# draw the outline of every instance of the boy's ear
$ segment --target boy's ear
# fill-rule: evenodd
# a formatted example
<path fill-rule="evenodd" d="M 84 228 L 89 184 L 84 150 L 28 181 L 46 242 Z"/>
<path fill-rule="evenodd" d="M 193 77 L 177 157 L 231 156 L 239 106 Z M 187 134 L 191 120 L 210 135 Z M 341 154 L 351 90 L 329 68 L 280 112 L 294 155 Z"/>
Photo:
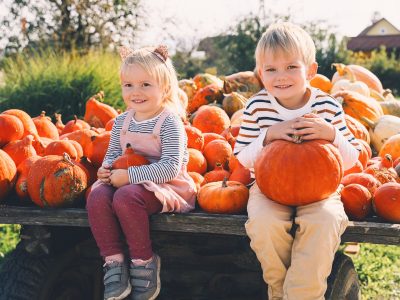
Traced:
<path fill-rule="evenodd" d="M 308 68 L 307 80 L 311 80 L 317 73 L 318 68 L 318 64 L 315 62 L 313 62 Z"/>

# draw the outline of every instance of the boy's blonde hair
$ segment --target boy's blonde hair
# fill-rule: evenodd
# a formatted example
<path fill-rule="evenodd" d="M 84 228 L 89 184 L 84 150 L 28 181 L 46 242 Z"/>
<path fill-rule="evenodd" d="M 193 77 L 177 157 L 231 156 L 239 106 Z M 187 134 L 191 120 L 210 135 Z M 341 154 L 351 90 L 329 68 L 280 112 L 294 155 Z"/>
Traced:
<path fill-rule="evenodd" d="M 128 66 L 134 64 L 143 68 L 150 76 L 154 78 L 164 93 L 164 105 L 169 108 L 174 112 L 175 112 L 181 117 L 185 117 L 185 111 L 181 104 L 178 91 L 179 91 L 179 87 L 176 72 L 171 60 L 168 58 L 164 59 L 158 54 L 154 52 L 155 48 L 153 47 L 146 47 L 130 52 L 129 55 L 122 62 L 120 70 L 120 74 L 122 77 L 124 73 L 128 71 Z"/>
<path fill-rule="evenodd" d="M 263 63 L 264 56 L 267 51 L 275 54 L 279 51 L 282 51 L 287 54 L 295 54 L 300 56 L 305 64 L 309 67 L 315 60 L 316 51 L 315 49 L 315 45 L 310 35 L 300 27 L 289 22 L 278 22 L 269 26 L 260 39 L 255 52 L 256 66 L 259 70 Z"/>

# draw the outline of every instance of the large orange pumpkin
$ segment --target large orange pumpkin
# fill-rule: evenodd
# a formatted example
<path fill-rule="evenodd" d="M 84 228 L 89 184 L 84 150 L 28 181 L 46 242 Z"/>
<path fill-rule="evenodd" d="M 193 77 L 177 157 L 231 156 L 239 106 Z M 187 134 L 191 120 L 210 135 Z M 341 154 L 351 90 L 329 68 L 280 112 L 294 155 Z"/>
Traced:
<path fill-rule="evenodd" d="M 255 176 L 257 184 L 261 191 L 269 198 L 281 204 L 293 206 L 305 205 L 325 199 L 337 190 L 343 175 L 343 165 L 341 156 L 337 148 L 327 141 L 323 140 L 314 140 L 297 143 L 281 140 L 275 140 L 263 149 L 255 164 Z"/>
<path fill-rule="evenodd" d="M 213 182 L 207 184 L 201 187 L 198 196 L 198 202 L 201 208 L 205 211 L 210 213 L 231 214 L 239 213 L 244 212 L 246 208 L 249 195 L 249 192 L 246 186 L 241 183 L 233 181 L 229 181 L 225 178 L 223 181 Z"/>
<path fill-rule="evenodd" d="M 395 160 L 400 157 L 400 134 L 396 134 L 387 139 L 384 143 L 382 147 L 379 152 L 379 156 L 383 158 L 386 154 L 390 154 L 393 160 Z"/>
<path fill-rule="evenodd" d="M 49 155 L 38 160 L 33 164 L 29 171 L 27 180 L 28 186 L 28 193 L 33 202 L 39 206 L 44 207 L 64 207 L 73 205 L 83 195 L 85 190 L 87 187 L 87 177 L 84 171 L 66 155 L 62 156 L 54 155 Z"/>
<path fill-rule="evenodd" d="M 374 199 L 373 203 L 376 214 L 381 217 L 388 221 L 396 223 L 400 223 L 400 183 L 389 182 L 391 183 L 386 183 L 377 189 L 374 195 Z"/>
<path fill-rule="evenodd" d="M 16 166 L 14 162 L 10 156 L 7 153 L 0 149 L 0 201 L 4 199 L 12 189 L 14 187 L 17 177 L 17 171 Z"/>
<path fill-rule="evenodd" d="M 14 115 L 20 119 L 24 127 L 24 132 L 23 137 L 27 136 L 28 135 L 34 135 L 32 136 L 36 139 L 40 138 L 39 137 L 37 130 L 33 121 L 29 115 L 24 111 L 17 109 L 8 109 L 10 110 L 3 111 L 2 114 Z"/>
<path fill-rule="evenodd" d="M 27 135 L 21 140 L 13 141 L 9 142 L 6 146 L 3 147 L 3 150 L 12 158 L 16 165 L 16 166 L 20 164 L 22 161 L 31 156 L 35 156 L 38 154 L 33 146 L 33 136 L 31 135 Z"/>
<path fill-rule="evenodd" d="M 34 123 L 40 137 L 46 137 L 51 139 L 58 140 L 59 139 L 59 135 L 58 128 L 51 122 L 51 118 L 47 116 L 46 117 L 45 111 L 42 111 L 40 115 L 32 119 Z"/>
<path fill-rule="evenodd" d="M 8 142 L 18 140 L 22 138 L 24 132 L 24 128 L 22 123 L 19 118 L 16 117 L 16 116 L 4 114 L 0 114 L 0 147 L 2 147 L 8 143 Z"/>

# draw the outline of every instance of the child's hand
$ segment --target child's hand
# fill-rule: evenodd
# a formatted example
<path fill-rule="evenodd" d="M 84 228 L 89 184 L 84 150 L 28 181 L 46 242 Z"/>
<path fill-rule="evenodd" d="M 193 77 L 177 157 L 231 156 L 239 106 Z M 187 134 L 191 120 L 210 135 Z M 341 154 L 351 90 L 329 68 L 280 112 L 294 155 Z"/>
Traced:
<path fill-rule="evenodd" d="M 295 120 L 287 120 L 289 121 L 284 121 L 273 125 L 269 127 L 263 143 L 264 146 L 269 143 L 275 140 L 285 140 L 293 142 L 292 134 L 294 133 L 293 125 L 295 122 Z"/>
<path fill-rule="evenodd" d="M 99 168 L 97 172 L 97 176 L 99 180 L 106 184 L 110 184 L 110 178 L 109 178 L 111 174 L 111 166 L 107 165 L 104 165 Z"/>
<path fill-rule="evenodd" d="M 111 171 L 110 180 L 110 184 L 116 188 L 129 184 L 129 180 L 128 171 L 125 169 L 116 169 Z"/>
<path fill-rule="evenodd" d="M 302 140 L 306 140 L 323 139 L 333 143 L 336 133 L 333 125 L 322 118 L 314 114 L 310 113 L 303 116 L 294 120 L 295 121 L 293 125 L 295 135 L 300 135 L 302 138 Z"/>

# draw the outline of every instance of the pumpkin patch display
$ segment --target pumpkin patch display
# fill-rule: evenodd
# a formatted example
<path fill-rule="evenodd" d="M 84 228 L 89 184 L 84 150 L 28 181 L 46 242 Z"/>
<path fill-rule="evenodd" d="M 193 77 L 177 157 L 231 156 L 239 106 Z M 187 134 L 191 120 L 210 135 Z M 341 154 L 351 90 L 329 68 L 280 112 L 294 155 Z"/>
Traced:
<path fill-rule="evenodd" d="M 66 207 L 74 205 L 84 193 L 87 186 L 87 177 L 83 169 L 71 160 L 67 154 L 62 155 L 64 156 L 54 155 L 49 155 L 38 160 L 32 165 L 29 171 L 27 180 L 28 186 L 28 193 L 32 201 L 40 207 Z"/>
<path fill-rule="evenodd" d="M 323 140 L 318 140 L 304 141 L 300 143 L 295 143 L 282 140 L 276 140 L 264 147 L 255 164 L 255 176 L 257 184 L 261 191 L 270 199 L 284 205 L 294 206 L 305 205 L 325 199 L 337 190 L 343 175 L 343 165 L 341 156 L 337 148 L 327 141 Z"/>
<path fill-rule="evenodd" d="M 241 213 L 245 211 L 247 204 L 249 195 L 249 191 L 246 186 L 241 183 L 233 181 L 227 181 L 227 177 L 222 181 L 208 183 L 202 186 L 198 194 L 198 202 L 200 207 L 206 212 L 212 213 L 227 214 L 232 214 Z"/>

